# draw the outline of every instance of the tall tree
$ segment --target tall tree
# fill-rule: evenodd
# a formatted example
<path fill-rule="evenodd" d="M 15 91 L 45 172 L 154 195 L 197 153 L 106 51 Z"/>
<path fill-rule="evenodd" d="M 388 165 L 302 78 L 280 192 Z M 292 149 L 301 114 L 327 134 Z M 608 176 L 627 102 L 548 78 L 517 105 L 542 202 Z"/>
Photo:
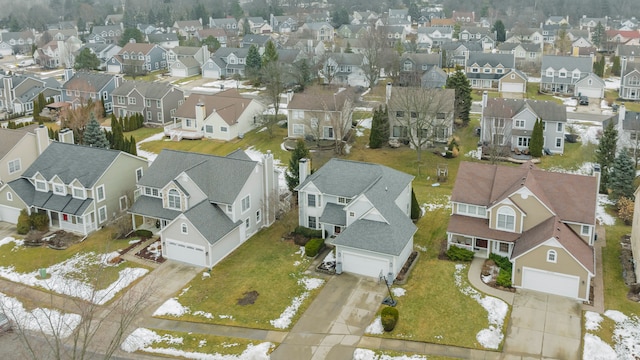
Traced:
<path fill-rule="evenodd" d="M 594 63 L 593 68 L 594 73 L 599 76 L 602 77 L 604 76 L 605 66 L 606 62 L 604 56 L 598 56 L 599 59 Z"/>
<path fill-rule="evenodd" d="M 462 70 L 457 70 L 454 75 L 447 78 L 446 88 L 455 89 L 455 118 L 462 120 L 465 126 L 469 123 L 469 114 L 471 109 L 472 101 L 471 95 L 472 91 L 470 83 L 466 75 Z"/>
<path fill-rule="evenodd" d="M 265 66 L 272 62 L 274 63 L 278 61 L 278 57 L 279 57 L 276 47 L 273 41 L 267 41 L 264 52 L 262 56 L 262 66 Z"/>
<path fill-rule="evenodd" d="M 247 77 L 254 83 L 259 82 L 258 80 L 260 76 L 260 72 L 262 65 L 262 60 L 259 53 L 258 49 L 255 45 L 251 45 L 248 51 L 247 56 L 245 62 L 245 72 Z"/>
<path fill-rule="evenodd" d="M 83 144 L 94 147 L 103 148 L 109 148 L 109 142 L 106 137 L 105 134 L 101 128 L 99 123 L 96 118 L 93 112 L 90 114 L 90 118 L 85 131 L 83 135 Z"/>
<path fill-rule="evenodd" d="M 384 52 L 387 47 L 387 39 L 386 32 L 383 27 L 376 28 L 372 26 L 370 30 L 366 32 L 362 39 L 362 53 L 364 58 L 363 63 L 363 68 L 365 79 L 367 80 L 369 88 L 373 88 L 377 82 L 380 76 L 380 72 L 384 59 Z"/>
<path fill-rule="evenodd" d="M 570 52 L 571 48 L 571 41 L 569 37 L 565 26 L 562 26 L 558 31 L 556 39 L 554 44 L 557 51 L 560 55 L 566 55 Z"/>
<path fill-rule="evenodd" d="M 96 55 L 88 48 L 83 48 L 75 59 L 75 63 L 74 68 L 77 70 L 97 70 L 100 66 L 100 61 Z"/>
<path fill-rule="evenodd" d="M 232 4 L 231 5 L 231 16 L 233 16 L 236 20 L 237 21 L 241 19 L 244 15 L 244 11 L 241 6 L 239 2 L 239 0 L 233 0 Z"/>
<path fill-rule="evenodd" d="M 299 185 L 299 165 L 300 159 L 306 158 L 310 158 L 310 154 L 309 150 L 306 146 L 304 140 L 300 139 L 297 141 L 296 148 L 292 152 L 290 157 L 288 169 L 285 173 L 285 179 L 288 187 L 291 192 L 294 188 Z"/>
<path fill-rule="evenodd" d="M 263 84 L 266 88 L 264 93 L 267 103 L 273 104 L 274 110 L 274 115 L 265 115 L 265 123 L 269 136 L 273 136 L 273 128 L 277 123 L 281 100 L 281 95 L 285 90 L 285 84 L 284 71 L 282 66 L 279 62 L 275 61 L 273 62 L 269 62 L 263 65 L 261 72 L 262 76 Z"/>
<path fill-rule="evenodd" d="M 206 45 L 209 51 L 212 53 L 218 50 L 221 46 L 220 42 L 214 37 L 210 35 L 201 42 L 201 45 Z"/>
<path fill-rule="evenodd" d="M 620 57 L 618 56 L 612 55 L 611 57 L 612 65 L 611 70 L 611 74 L 615 76 L 620 76 L 621 74 L 621 68 Z"/>
<path fill-rule="evenodd" d="M 134 27 L 130 28 L 126 28 L 123 32 L 118 44 L 119 46 L 124 47 L 127 43 L 131 41 L 131 39 L 135 40 L 136 43 L 143 43 L 144 41 L 144 36 L 142 32 L 138 29 Z"/>
<path fill-rule="evenodd" d="M 492 28 L 492 31 L 495 32 L 496 36 L 496 40 L 499 42 L 504 42 L 506 38 L 506 33 L 505 26 L 502 21 L 499 19 L 497 20 L 496 20 Z"/>
<path fill-rule="evenodd" d="M 388 142 L 389 138 L 389 129 L 388 112 L 386 106 L 380 106 L 376 109 L 374 109 L 373 114 L 370 136 L 369 141 L 369 147 L 374 149 L 379 148 L 383 146 Z"/>
<path fill-rule="evenodd" d="M 614 160 L 608 182 L 608 186 L 611 190 L 610 197 L 616 201 L 622 197 L 628 198 L 633 200 L 635 190 L 634 181 L 636 174 L 636 170 L 632 160 L 629 156 L 627 151 L 622 150 Z"/>
<path fill-rule="evenodd" d="M 296 83 L 300 88 L 301 91 L 304 91 L 305 87 L 311 83 L 312 79 L 311 70 L 309 64 L 307 60 L 303 58 L 294 64 L 294 70 L 292 75 L 295 79 Z"/>
<path fill-rule="evenodd" d="M 347 9 L 341 6 L 336 8 L 331 14 L 332 25 L 337 29 L 338 28 L 342 25 L 350 23 L 349 16 Z"/>
<path fill-rule="evenodd" d="M 613 123 L 614 122 L 610 122 L 605 128 L 599 142 L 598 148 L 596 151 L 596 162 L 600 164 L 601 170 L 600 193 L 607 193 L 607 188 L 609 184 L 609 179 L 613 163 L 616 157 L 617 148 L 618 132 Z"/>
<path fill-rule="evenodd" d="M 543 128 L 542 124 L 541 119 L 538 118 L 535 123 L 533 129 L 531 137 L 529 146 L 530 154 L 534 157 L 541 157 L 542 155 L 544 144 Z"/>
<path fill-rule="evenodd" d="M 597 49 L 598 49 L 602 46 L 604 41 L 606 40 L 605 29 L 601 22 L 599 21 L 592 33 L 592 40 Z"/>

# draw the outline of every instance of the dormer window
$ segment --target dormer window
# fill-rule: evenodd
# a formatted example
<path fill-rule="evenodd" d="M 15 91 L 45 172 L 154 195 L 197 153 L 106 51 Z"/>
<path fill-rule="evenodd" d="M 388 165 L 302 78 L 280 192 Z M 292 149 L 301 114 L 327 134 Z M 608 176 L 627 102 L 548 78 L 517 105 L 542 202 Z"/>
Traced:
<path fill-rule="evenodd" d="M 491 72 L 491 68 L 485 67 L 484 69 L 483 67 L 483 72 L 485 73 L 489 73 Z"/>
<path fill-rule="evenodd" d="M 553 69 L 550 69 L 546 71 L 546 76 L 548 77 L 552 77 L 554 76 L 554 72 Z"/>
<path fill-rule="evenodd" d="M 181 210 L 181 200 L 179 192 L 175 189 L 171 189 L 168 193 L 167 198 L 168 208 L 176 210 Z"/>
<path fill-rule="evenodd" d="M 46 181 L 42 180 L 35 180 L 36 190 L 38 191 L 47 192 L 48 190 L 47 184 Z"/>
<path fill-rule="evenodd" d="M 54 183 L 53 186 L 53 190 L 54 194 L 59 195 L 66 195 L 66 188 L 64 184 L 60 184 Z"/>
<path fill-rule="evenodd" d="M 81 187 L 72 186 L 72 196 L 75 198 L 81 199 L 85 199 L 86 197 L 85 189 Z"/>
<path fill-rule="evenodd" d="M 559 77 L 562 78 L 566 78 L 567 74 L 566 71 L 560 71 L 559 73 Z"/>

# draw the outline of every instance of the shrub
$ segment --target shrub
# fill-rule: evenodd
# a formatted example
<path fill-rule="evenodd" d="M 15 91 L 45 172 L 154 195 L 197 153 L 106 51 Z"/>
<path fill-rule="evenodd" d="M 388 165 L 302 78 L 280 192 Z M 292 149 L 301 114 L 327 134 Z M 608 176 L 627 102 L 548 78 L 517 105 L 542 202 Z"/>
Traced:
<path fill-rule="evenodd" d="M 315 238 L 308 241 L 305 246 L 305 252 L 306 256 L 310 257 L 314 257 L 318 255 L 319 251 L 321 250 L 324 245 L 324 239 L 320 238 Z"/>
<path fill-rule="evenodd" d="M 626 225 L 630 225 L 633 221 L 634 205 L 634 201 L 630 199 L 625 197 L 621 197 L 617 202 L 618 216 Z"/>
<path fill-rule="evenodd" d="M 31 226 L 32 226 L 39 231 L 47 231 L 49 227 L 49 217 L 45 214 L 47 213 L 32 213 L 30 217 Z"/>
<path fill-rule="evenodd" d="M 150 231 L 145 229 L 137 229 L 135 233 L 136 235 L 143 239 L 148 239 L 152 237 L 153 235 L 154 234 Z"/>
<path fill-rule="evenodd" d="M 489 259 L 493 260 L 500 269 L 506 271 L 510 274 L 512 270 L 512 264 L 508 258 L 506 257 L 492 253 L 489 255 Z"/>
<path fill-rule="evenodd" d="M 394 307 L 384 307 L 381 312 L 381 322 L 384 330 L 388 332 L 392 331 L 395 327 L 399 318 L 399 311 Z"/>
<path fill-rule="evenodd" d="M 447 250 L 446 254 L 449 258 L 450 260 L 455 261 L 461 261 L 468 262 L 472 261 L 474 256 L 474 252 L 454 245 L 453 245 Z"/>
<path fill-rule="evenodd" d="M 322 230 L 318 230 L 312 229 L 302 226 L 299 226 L 295 228 L 294 233 L 297 234 L 304 236 L 308 238 L 321 238 L 322 236 Z"/>
<path fill-rule="evenodd" d="M 511 278 L 511 272 L 501 268 L 495 283 L 499 286 L 506 287 L 511 287 L 512 283 Z"/>
<path fill-rule="evenodd" d="M 18 218 L 17 225 L 17 233 L 21 235 L 25 235 L 30 231 L 31 225 L 31 221 L 26 209 L 22 209 Z"/>

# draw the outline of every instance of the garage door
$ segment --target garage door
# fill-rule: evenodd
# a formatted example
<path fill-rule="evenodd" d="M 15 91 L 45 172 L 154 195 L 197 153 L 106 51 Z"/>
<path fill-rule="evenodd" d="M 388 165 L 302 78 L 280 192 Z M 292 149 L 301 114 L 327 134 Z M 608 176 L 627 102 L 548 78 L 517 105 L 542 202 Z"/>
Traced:
<path fill-rule="evenodd" d="M 107 68 L 107 72 L 112 73 L 119 73 L 121 72 L 121 68 L 120 65 L 108 65 Z"/>
<path fill-rule="evenodd" d="M 2 205 L 0 205 L 0 221 L 6 222 L 14 224 L 17 224 L 20 211 L 19 209 L 9 207 Z"/>
<path fill-rule="evenodd" d="M 206 258 L 204 248 L 191 244 L 177 241 L 173 240 L 166 240 L 166 249 L 167 258 L 174 260 L 183 262 L 191 264 L 198 266 L 206 266 Z"/>
<path fill-rule="evenodd" d="M 174 77 L 186 77 L 187 75 L 187 70 L 183 68 L 181 69 L 173 69 L 171 70 L 173 78 Z"/>
<path fill-rule="evenodd" d="M 558 273 L 523 267 L 522 287 L 528 289 L 563 296 L 574 298 L 579 298 L 578 294 L 579 288 L 579 277 Z"/>
<path fill-rule="evenodd" d="M 506 92 L 523 93 L 524 91 L 524 84 L 520 83 L 511 83 L 503 82 L 502 85 L 502 92 Z"/>
<path fill-rule="evenodd" d="M 218 79 L 220 78 L 220 75 L 218 71 L 214 70 L 205 70 L 203 74 L 204 79 L 205 78 Z"/>
<path fill-rule="evenodd" d="M 590 98 L 601 98 L 602 93 L 600 89 L 586 88 L 578 88 L 577 90 L 580 95 L 582 96 L 586 96 Z"/>
<path fill-rule="evenodd" d="M 385 275 L 387 275 L 389 268 L 389 263 L 387 259 L 378 258 L 355 253 L 346 252 L 342 251 L 343 263 L 343 271 L 351 273 L 378 278 L 381 272 Z"/>

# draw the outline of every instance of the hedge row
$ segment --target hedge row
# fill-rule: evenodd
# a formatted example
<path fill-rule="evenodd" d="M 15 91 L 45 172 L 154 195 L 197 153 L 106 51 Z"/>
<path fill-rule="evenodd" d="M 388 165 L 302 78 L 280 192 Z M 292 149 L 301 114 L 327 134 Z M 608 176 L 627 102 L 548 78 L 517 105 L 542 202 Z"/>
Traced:
<path fill-rule="evenodd" d="M 324 244 L 324 239 L 320 238 L 314 238 L 310 240 L 309 240 L 305 246 L 305 252 L 306 256 L 310 257 L 314 257 L 318 255 L 319 251 L 323 248 Z"/>
<path fill-rule="evenodd" d="M 469 262 L 473 260 L 474 256 L 474 252 L 454 245 L 453 245 L 447 250 L 446 254 L 450 260 L 454 261 L 458 261 Z"/>

